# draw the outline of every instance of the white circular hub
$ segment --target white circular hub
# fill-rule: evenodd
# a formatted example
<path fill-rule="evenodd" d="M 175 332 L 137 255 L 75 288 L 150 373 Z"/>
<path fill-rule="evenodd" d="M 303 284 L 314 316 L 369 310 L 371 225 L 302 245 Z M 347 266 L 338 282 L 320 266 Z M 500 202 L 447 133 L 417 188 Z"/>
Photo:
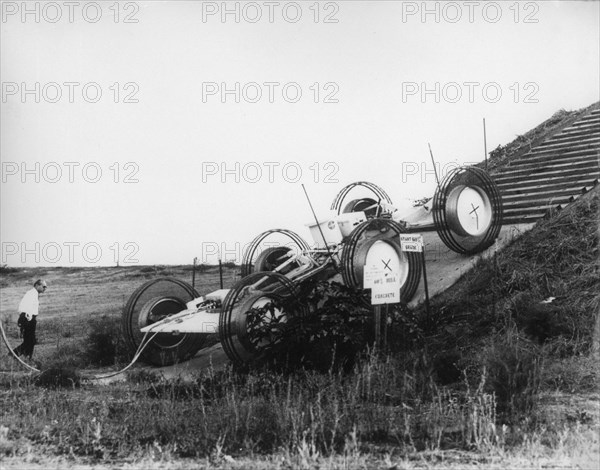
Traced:
<path fill-rule="evenodd" d="M 408 260 L 404 254 L 399 254 L 396 250 L 393 245 L 381 240 L 377 240 L 369 249 L 366 256 L 365 266 L 375 266 L 382 270 L 385 276 L 391 275 L 395 275 L 399 276 L 401 286 L 404 286 L 409 274 L 409 269 Z"/>
<path fill-rule="evenodd" d="M 454 188 L 448 197 L 448 204 L 450 228 L 456 232 L 463 235 L 478 236 L 486 232 L 491 223 L 492 217 L 492 210 L 490 200 L 483 190 L 477 187 L 458 186 Z"/>

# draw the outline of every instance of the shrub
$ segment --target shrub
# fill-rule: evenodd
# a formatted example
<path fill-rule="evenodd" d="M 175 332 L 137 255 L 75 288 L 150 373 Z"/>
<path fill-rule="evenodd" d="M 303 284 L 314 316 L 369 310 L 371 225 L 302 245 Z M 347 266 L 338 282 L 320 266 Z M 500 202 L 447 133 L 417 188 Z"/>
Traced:
<path fill-rule="evenodd" d="M 315 283 L 305 290 L 306 294 L 298 296 L 302 302 L 295 298 L 286 301 L 272 302 L 262 307 L 251 310 L 248 314 L 248 325 L 254 347 L 263 353 L 256 364 L 267 363 L 272 366 L 293 370 L 301 367 L 323 371 L 340 368 L 351 369 L 358 355 L 365 347 L 370 339 L 367 328 L 371 317 L 371 311 L 361 292 L 338 283 L 321 281 Z M 308 310 L 309 313 L 277 318 L 275 314 L 277 310 L 300 312 Z"/>
<path fill-rule="evenodd" d="M 119 322 L 116 318 L 106 315 L 102 315 L 91 322 L 86 341 L 86 356 L 89 363 L 98 366 L 107 366 L 125 362 L 127 360 L 126 349 L 122 339 Z"/>
<path fill-rule="evenodd" d="M 542 303 L 528 295 L 522 294 L 517 296 L 514 302 L 514 318 L 518 326 L 530 337 L 540 343 L 544 343 L 549 339 L 563 335 L 568 336 L 572 333 L 571 328 L 567 320 L 558 307 L 550 303 Z"/>
<path fill-rule="evenodd" d="M 52 367 L 42 371 L 36 378 L 34 383 L 38 386 L 55 389 L 58 388 L 75 388 L 80 386 L 80 376 L 74 369 L 61 367 Z"/>
<path fill-rule="evenodd" d="M 19 271 L 19 268 L 10 267 L 6 264 L 2 264 L 4 265 L 0 265 L 0 274 L 9 274 L 14 273 Z"/>
<path fill-rule="evenodd" d="M 85 367 L 87 361 L 86 356 L 86 349 L 84 343 L 81 341 L 65 341 L 65 342 L 52 351 L 50 355 L 43 362 L 47 368 L 51 368 L 60 369 L 64 368 L 69 369 L 76 369 Z"/>

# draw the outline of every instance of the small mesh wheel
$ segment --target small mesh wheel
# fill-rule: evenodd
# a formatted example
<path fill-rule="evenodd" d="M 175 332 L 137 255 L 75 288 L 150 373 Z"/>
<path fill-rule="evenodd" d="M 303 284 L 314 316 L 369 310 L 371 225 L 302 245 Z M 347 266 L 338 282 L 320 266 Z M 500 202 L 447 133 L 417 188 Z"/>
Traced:
<path fill-rule="evenodd" d="M 282 229 L 273 229 L 261 233 L 249 244 L 243 255 L 241 270 L 242 277 L 246 277 L 254 272 L 272 270 L 270 267 L 273 261 L 272 253 L 276 250 L 283 255 L 283 250 L 302 252 L 310 249 L 308 243 L 293 231 Z M 275 247 L 263 248 L 260 246 L 267 238 L 275 234 L 279 234 L 289 238 L 290 243 L 285 245 Z"/>
<path fill-rule="evenodd" d="M 254 263 L 252 270 L 253 272 L 268 271 L 273 271 L 278 267 L 285 263 L 289 258 L 293 251 L 290 247 L 279 246 L 277 247 L 271 247 L 266 249 L 261 252 Z M 297 262 L 292 262 L 283 268 L 283 270 L 279 271 L 281 274 L 285 274 L 298 267 Z"/>
<path fill-rule="evenodd" d="M 140 329 L 186 309 L 186 303 L 200 296 L 189 284 L 174 278 L 159 278 L 147 282 L 133 292 L 123 310 L 121 319 L 123 336 L 128 349 L 132 355 L 136 352 L 144 336 Z M 157 334 L 141 355 L 141 359 L 151 364 L 161 366 L 169 365 L 186 360 L 193 356 L 205 343 L 206 335 L 189 333 L 177 335 L 166 333 Z"/>
<path fill-rule="evenodd" d="M 366 217 L 372 218 L 376 216 L 378 211 L 377 203 L 378 202 L 371 198 L 362 198 L 358 199 L 352 200 L 343 207 L 342 213 L 359 212 L 364 212 Z"/>
<path fill-rule="evenodd" d="M 333 202 L 330 209 L 336 211 L 338 215 L 343 212 L 354 212 L 361 211 L 365 208 L 382 201 L 384 201 L 389 204 L 393 203 L 385 191 L 380 187 L 372 183 L 364 181 L 358 181 L 360 182 L 351 183 L 340 190 Z M 344 206 L 344 201 L 349 193 L 356 187 L 363 187 L 373 193 L 377 199 L 367 198 L 353 200 Z M 369 217 L 376 216 L 377 208 L 373 208 L 368 215 Z M 359 204 L 362 208 L 359 208 Z"/>

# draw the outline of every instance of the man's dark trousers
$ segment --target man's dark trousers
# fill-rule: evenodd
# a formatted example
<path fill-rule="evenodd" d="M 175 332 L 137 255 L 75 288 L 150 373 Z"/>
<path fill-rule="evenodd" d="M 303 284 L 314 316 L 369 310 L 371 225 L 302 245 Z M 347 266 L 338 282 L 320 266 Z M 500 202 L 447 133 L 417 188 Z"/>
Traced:
<path fill-rule="evenodd" d="M 35 344 L 36 324 L 37 323 L 36 316 L 33 316 L 31 320 L 25 322 L 23 330 L 23 343 L 14 350 L 15 354 L 19 355 L 23 355 L 30 358 L 32 357 L 33 352 Z"/>

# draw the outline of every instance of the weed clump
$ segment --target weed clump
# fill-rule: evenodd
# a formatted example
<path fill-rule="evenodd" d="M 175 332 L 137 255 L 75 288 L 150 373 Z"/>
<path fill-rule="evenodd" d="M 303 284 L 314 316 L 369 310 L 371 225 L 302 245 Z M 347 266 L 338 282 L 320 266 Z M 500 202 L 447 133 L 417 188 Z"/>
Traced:
<path fill-rule="evenodd" d="M 112 316 L 102 315 L 91 322 L 88 334 L 86 340 L 86 349 L 85 354 L 89 364 L 97 366 L 107 366 L 127 362 L 126 349 L 121 336 L 119 321 Z"/>
<path fill-rule="evenodd" d="M 568 318 L 562 315 L 561 309 L 559 306 L 549 302 L 545 303 L 526 294 L 518 294 L 513 301 L 513 317 L 518 327 L 530 338 L 541 344 L 552 338 L 563 337 L 567 336 L 571 333 L 571 329 Z"/>
<path fill-rule="evenodd" d="M 490 338 L 489 343 L 483 350 L 480 356 L 480 363 L 486 373 L 488 389 L 495 394 L 498 410 L 512 417 L 520 417 L 534 409 L 541 384 L 543 360 L 542 350 L 533 342 L 525 337 L 515 328 L 509 328 L 506 332 L 494 335 Z"/>
<path fill-rule="evenodd" d="M 6 264 L 2 264 L 1 266 L 0 264 L 0 274 L 8 274 L 15 273 L 19 272 L 19 268 L 14 267 L 10 267 Z"/>
<path fill-rule="evenodd" d="M 62 388 L 78 388 L 81 384 L 81 378 L 75 369 L 60 367 L 51 367 L 44 370 L 38 375 L 34 381 L 35 386 L 53 389 Z"/>

